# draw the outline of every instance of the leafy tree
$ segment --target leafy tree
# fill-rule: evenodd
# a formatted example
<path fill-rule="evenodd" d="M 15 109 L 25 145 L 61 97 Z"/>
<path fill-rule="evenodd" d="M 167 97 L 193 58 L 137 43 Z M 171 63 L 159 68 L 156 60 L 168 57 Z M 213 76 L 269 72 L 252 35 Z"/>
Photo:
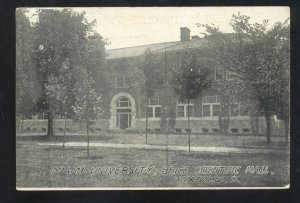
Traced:
<path fill-rule="evenodd" d="M 250 17 L 239 14 L 233 16 L 230 25 L 233 27 L 234 33 L 231 38 L 224 40 L 223 34 L 223 43 L 215 47 L 219 57 L 219 60 L 225 68 L 233 73 L 233 77 L 231 81 L 227 81 L 228 86 L 233 94 L 238 98 L 239 102 L 251 108 L 257 108 L 256 115 L 258 115 L 262 112 L 266 120 L 266 130 L 267 142 L 271 143 L 271 116 L 278 114 L 288 122 L 289 113 L 289 35 L 289 25 L 287 22 L 283 23 L 275 23 L 273 27 L 269 30 L 267 29 L 268 21 L 266 20 L 261 23 L 250 24 Z M 206 29 L 215 37 L 221 36 L 219 32 L 211 32 L 210 29 Z M 283 105 L 287 109 L 282 109 Z"/>
<path fill-rule="evenodd" d="M 267 20 L 260 24 L 256 23 L 253 24 L 249 23 L 249 17 L 239 14 L 233 16 L 231 23 L 241 45 L 241 36 L 244 34 L 251 39 L 251 42 L 247 44 L 243 43 L 240 50 L 241 59 L 238 67 L 241 80 L 249 86 L 246 90 L 258 103 L 263 112 L 266 119 L 267 137 L 267 142 L 271 143 L 271 116 L 278 114 L 280 109 L 279 106 L 286 104 L 287 108 L 288 108 L 289 96 L 284 92 L 289 92 L 289 24 L 276 23 L 270 30 L 267 30 Z M 284 111 L 288 115 L 288 109 Z"/>
<path fill-rule="evenodd" d="M 27 116 L 31 112 L 35 102 L 39 96 L 40 92 L 39 86 L 37 81 L 35 72 L 33 68 L 34 64 L 32 56 L 33 50 L 32 28 L 29 20 L 26 14 L 28 10 L 21 8 L 16 10 L 16 113 L 21 116 L 21 131 L 22 129 L 22 125 L 24 116 Z"/>
<path fill-rule="evenodd" d="M 176 72 L 173 78 L 173 86 L 175 91 L 178 95 L 181 100 L 187 100 L 188 104 L 187 114 L 188 118 L 188 126 L 189 148 L 190 153 L 190 136 L 191 132 L 190 125 L 190 115 L 189 108 L 191 99 L 195 99 L 202 94 L 204 90 L 208 89 L 212 83 L 212 79 L 210 76 L 210 70 L 204 66 L 199 59 L 197 59 L 195 54 L 187 53 L 183 57 L 183 61 L 181 66 L 177 73 Z"/>
<path fill-rule="evenodd" d="M 61 66 L 60 71 L 59 69 L 60 75 L 56 76 L 50 75 L 47 82 L 45 86 L 45 90 L 46 90 L 49 97 L 53 99 L 53 103 L 59 111 L 61 113 L 63 113 L 64 118 L 65 122 L 64 127 L 64 136 L 65 138 L 66 128 L 66 119 L 67 117 L 71 117 L 74 113 L 72 110 L 71 106 L 70 106 L 73 102 L 74 97 L 73 96 L 75 92 L 74 91 L 74 87 L 72 81 L 73 80 L 75 79 L 74 76 L 77 73 L 72 73 L 69 62 L 67 59 Z M 63 141 L 63 148 L 65 143 Z M 74 93 L 72 93 L 70 97 L 70 92 Z"/>
<path fill-rule="evenodd" d="M 42 90 L 42 95 L 37 103 L 37 111 L 46 111 L 48 114 L 48 136 L 53 135 L 53 118 L 54 114 L 61 112 L 61 105 L 57 105 L 62 101 L 66 101 L 64 106 L 70 109 L 62 112 L 70 112 L 75 100 L 75 85 L 76 81 L 82 78 L 76 78 L 76 70 L 80 67 L 91 71 L 95 69 L 95 62 L 93 61 L 89 62 L 87 58 L 92 54 L 94 54 L 93 48 L 91 48 L 90 42 L 94 39 L 100 40 L 101 38 L 97 33 L 93 31 L 94 22 L 88 23 L 85 17 L 85 13 L 79 13 L 69 9 L 56 10 L 54 9 L 42 9 L 37 12 L 38 20 L 34 25 L 35 49 L 36 70 Z M 58 100 L 57 95 L 51 93 L 51 87 L 57 85 L 57 83 L 68 85 L 66 86 L 62 85 L 61 87 L 66 89 L 66 96 L 65 100 Z M 63 78 L 69 78 L 67 83 L 60 81 Z M 68 71 L 62 71 L 63 67 L 68 67 Z M 103 49 L 102 45 L 99 49 Z M 100 55 L 99 58 L 104 59 Z M 67 63 L 67 66 L 63 65 Z"/>
<path fill-rule="evenodd" d="M 97 87 L 96 91 L 100 94 L 107 94 L 110 89 L 107 75 L 104 73 L 109 72 L 106 68 L 105 63 L 105 57 L 106 55 L 105 50 L 105 46 L 107 43 L 100 34 L 96 33 L 92 33 L 94 34 L 87 37 L 86 47 L 85 58 L 85 62 L 87 70 L 91 73 L 91 75 L 93 78 Z"/>
<path fill-rule="evenodd" d="M 145 131 L 146 137 L 146 142 L 147 144 L 148 126 L 148 113 L 147 115 L 148 110 L 148 106 L 149 100 L 154 98 L 155 94 L 156 89 L 157 90 L 163 85 L 164 81 L 164 77 L 162 69 L 162 63 L 158 61 L 150 50 L 146 50 L 145 53 L 145 59 L 142 65 L 145 80 L 144 83 L 143 90 L 145 94 L 146 100 L 146 127 Z"/>
<path fill-rule="evenodd" d="M 137 99 L 138 111 L 138 115 L 140 123 L 141 123 L 141 101 L 143 96 L 143 89 L 145 81 L 145 78 L 143 70 L 142 59 L 140 60 L 135 59 L 135 60 L 128 59 L 124 59 L 122 63 L 122 64 L 126 69 L 127 76 L 126 74 L 126 76 L 127 80 L 126 80 L 128 87 L 133 89 L 136 91 Z M 139 128 L 139 134 L 141 134 L 141 128 Z M 146 144 L 147 142 L 147 136 L 146 138 Z"/>
<path fill-rule="evenodd" d="M 89 157 L 89 131 L 90 125 L 94 123 L 94 122 L 100 115 L 102 110 L 101 105 L 101 98 L 96 92 L 95 87 L 94 89 L 95 83 L 90 73 L 83 68 L 82 67 L 78 67 L 76 71 L 78 73 L 78 77 L 82 77 L 76 81 L 75 87 L 76 91 L 75 102 L 73 106 L 72 105 L 73 110 L 75 113 L 75 118 L 76 120 L 85 121 L 86 125 L 87 143 L 87 154 Z"/>

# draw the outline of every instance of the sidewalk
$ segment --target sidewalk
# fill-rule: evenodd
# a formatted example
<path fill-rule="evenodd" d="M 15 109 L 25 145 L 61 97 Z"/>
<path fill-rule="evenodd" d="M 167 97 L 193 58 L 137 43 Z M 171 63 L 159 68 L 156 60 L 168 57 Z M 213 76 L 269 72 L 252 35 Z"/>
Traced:
<path fill-rule="evenodd" d="M 176 146 L 172 145 L 172 146 L 155 145 L 147 144 L 149 145 L 143 144 L 124 144 L 108 143 L 94 142 L 90 142 L 89 145 L 91 147 L 111 148 L 128 149 L 136 149 L 157 150 L 162 150 L 179 151 L 183 151 L 187 152 L 188 150 L 188 146 Z M 271 149 L 251 149 L 247 148 L 225 147 L 207 147 L 191 146 L 191 152 L 198 152 L 229 153 L 283 153 L 287 151 L 285 150 Z M 88 143 L 84 142 L 66 142 L 64 147 L 86 147 Z M 38 145 L 43 146 L 61 146 L 62 148 L 63 143 L 57 142 L 50 142 L 46 143 L 38 143 Z"/>

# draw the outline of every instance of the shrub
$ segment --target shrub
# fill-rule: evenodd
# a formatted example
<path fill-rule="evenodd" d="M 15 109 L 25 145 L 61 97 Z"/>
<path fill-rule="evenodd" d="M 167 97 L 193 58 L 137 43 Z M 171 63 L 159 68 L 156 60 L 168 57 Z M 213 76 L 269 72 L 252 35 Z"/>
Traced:
<path fill-rule="evenodd" d="M 209 130 L 206 128 L 202 128 L 202 132 L 204 133 L 208 133 Z"/>
<path fill-rule="evenodd" d="M 249 133 L 250 131 L 250 129 L 248 128 L 244 128 L 242 129 L 244 133 Z"/>
<path fill-rule="evenodd" d="M 234 133 L 238 133 L 238 128 L 231 128 L 231 132 Z"/>
<path fill-rule="evenodd" d="M 212 129 L 214 133 L 219 133 L 220 131 L 220 129 L 216 128 L 214 128 Z"/>
<path fill-rule="evenodd" d="M 178 128 L 176 128 L 175 131 L 177 133 L 181 133 L 182 131 L 182 129 Z"/>

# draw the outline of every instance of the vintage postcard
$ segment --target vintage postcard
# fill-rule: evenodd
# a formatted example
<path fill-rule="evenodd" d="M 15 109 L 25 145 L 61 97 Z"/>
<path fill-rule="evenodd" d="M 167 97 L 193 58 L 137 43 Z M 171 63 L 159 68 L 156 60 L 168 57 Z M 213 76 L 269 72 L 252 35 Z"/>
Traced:
<path fill-rule="evenodd" d="M 116 7 L 96 8 L 16 8 L 16 186 L 18 190 L 131 190 L 184 189 L 262 189 L 266 188 L 279 189 L 290 188 L 290 123 L 290 7 Z"/>

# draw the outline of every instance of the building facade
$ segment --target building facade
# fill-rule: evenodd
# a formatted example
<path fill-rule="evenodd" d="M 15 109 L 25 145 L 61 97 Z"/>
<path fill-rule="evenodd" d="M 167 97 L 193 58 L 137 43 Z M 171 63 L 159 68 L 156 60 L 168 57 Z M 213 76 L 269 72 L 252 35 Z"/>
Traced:
<path fill-rule="evenodd" d="M 159 90 L 155 91 L 154 97 L 150 99 L 146 97 L 143 87 L 143 73 L 137 71 L 145 59 L 145 52 L 149 50 L 157 61 L 164 65 L 166 71 L 175 70 L 181 67 L 182 59 L 182 55 L 187 52 L 197 54 L 198 58 L 202 58 L 202 63 L 210 68 L 214 84 L 221 80 L 232 80 L 230 72 L 218 65 L 209 46 L 210 39 L 196 36 L 190 36 L 190 30 L 184 26 L 180 31 L 179 41 L 152 44 L 108 50 L 106 60 L 105 76 L 108 82 L 106 89 L 109 91 L 103 96 L 103 111 L 101 117 L 91 127 L 91 131 L 111 130 L 124 132 L 129 131 L 143 131 L 147 128 L 149 132 L 165 132 L 166 128 L 175 133 L 185 133 L 188 128 L 188 116 L 190 121 L 190 128 L 193 133 L 218 134 L 218 133 L 247 134 L 252 134 L 256 123 L 256 129 L 260 134 L 264 134 L 266 130 L 266 126 L 264 117 L 259 117 L 255 122 L 250 117 L 249 110 L 241 108 L 236 99 L 225 90 L 219 90 L 212 88 L 205 90 L 203 94 L 188 103 L 179 99 L 171 84 L 164 84 Z M 36 121 L 28 120 L 22 122 L 22 129 L 28 131 L 47 131 L 47 120 L 36 119 Z M 282 135 L 284 127 L 283 121 L 272 119 L 272 135 Z M 80 131 L 85 128 L 80 124 L 68 119 L 67 130 L 72 131 Z M 55 119 L 54 124 L 55 131 L 61 131 L 64 127 L 64 119 Z"/>
<path fill-rule="evenodd" d="M 223 91 L 222 92 L 212 88 L 205 91 L 204 94 L 193 100 L 188 105 L 187 101 L 181 101 L 174 91 L 170 84 L 165 85 L 159 90 L 155 92 L 154 97 L 150 99 L 146 99 L 141 86 L 133 85 L 138 78 L 133 75 L 135 68 L 141 64 L 145 59 L 145 51 L 150 51 L 158 61 L 162 62 L 167 70 L 179 68 L 182 61 L 182 54 L 188 52 L 194 53 L 203 58 L 203 62 L 210 67 L 212 76 L 215 83 L 219 80 L 231 80 L 231 73 L 217 65 L 209 48 L 209 39 L 196 36 L 190 36 L 190 30 L 185 27 L 180 28 L 180 40 L 178 41 L 145 45 L 108 50 L 106 59 L 112 86 L 111 90 L 108 96 L 107 111 L 104 117 L 107 121 L 106 127 L 110 129 L 119 130 L 143 130 L 147 129 L 152 132 L 164 132 L 166 127 L 175 132 L 184 133 L 188 127 L 187 122 L 189 114 L 191 130 L 196 133 L 221 133 L 225 127 L 228 133 L 251 134 L 253 127 L 253 122 L 247 109 L 242 109 L 234 97 Z M 263 117 L 258 118 L 259 133 L 265 133 L 265 122 Z M 273 134 L 281 134 L 280 124 L 276 124 L 274 119 Z"/>

